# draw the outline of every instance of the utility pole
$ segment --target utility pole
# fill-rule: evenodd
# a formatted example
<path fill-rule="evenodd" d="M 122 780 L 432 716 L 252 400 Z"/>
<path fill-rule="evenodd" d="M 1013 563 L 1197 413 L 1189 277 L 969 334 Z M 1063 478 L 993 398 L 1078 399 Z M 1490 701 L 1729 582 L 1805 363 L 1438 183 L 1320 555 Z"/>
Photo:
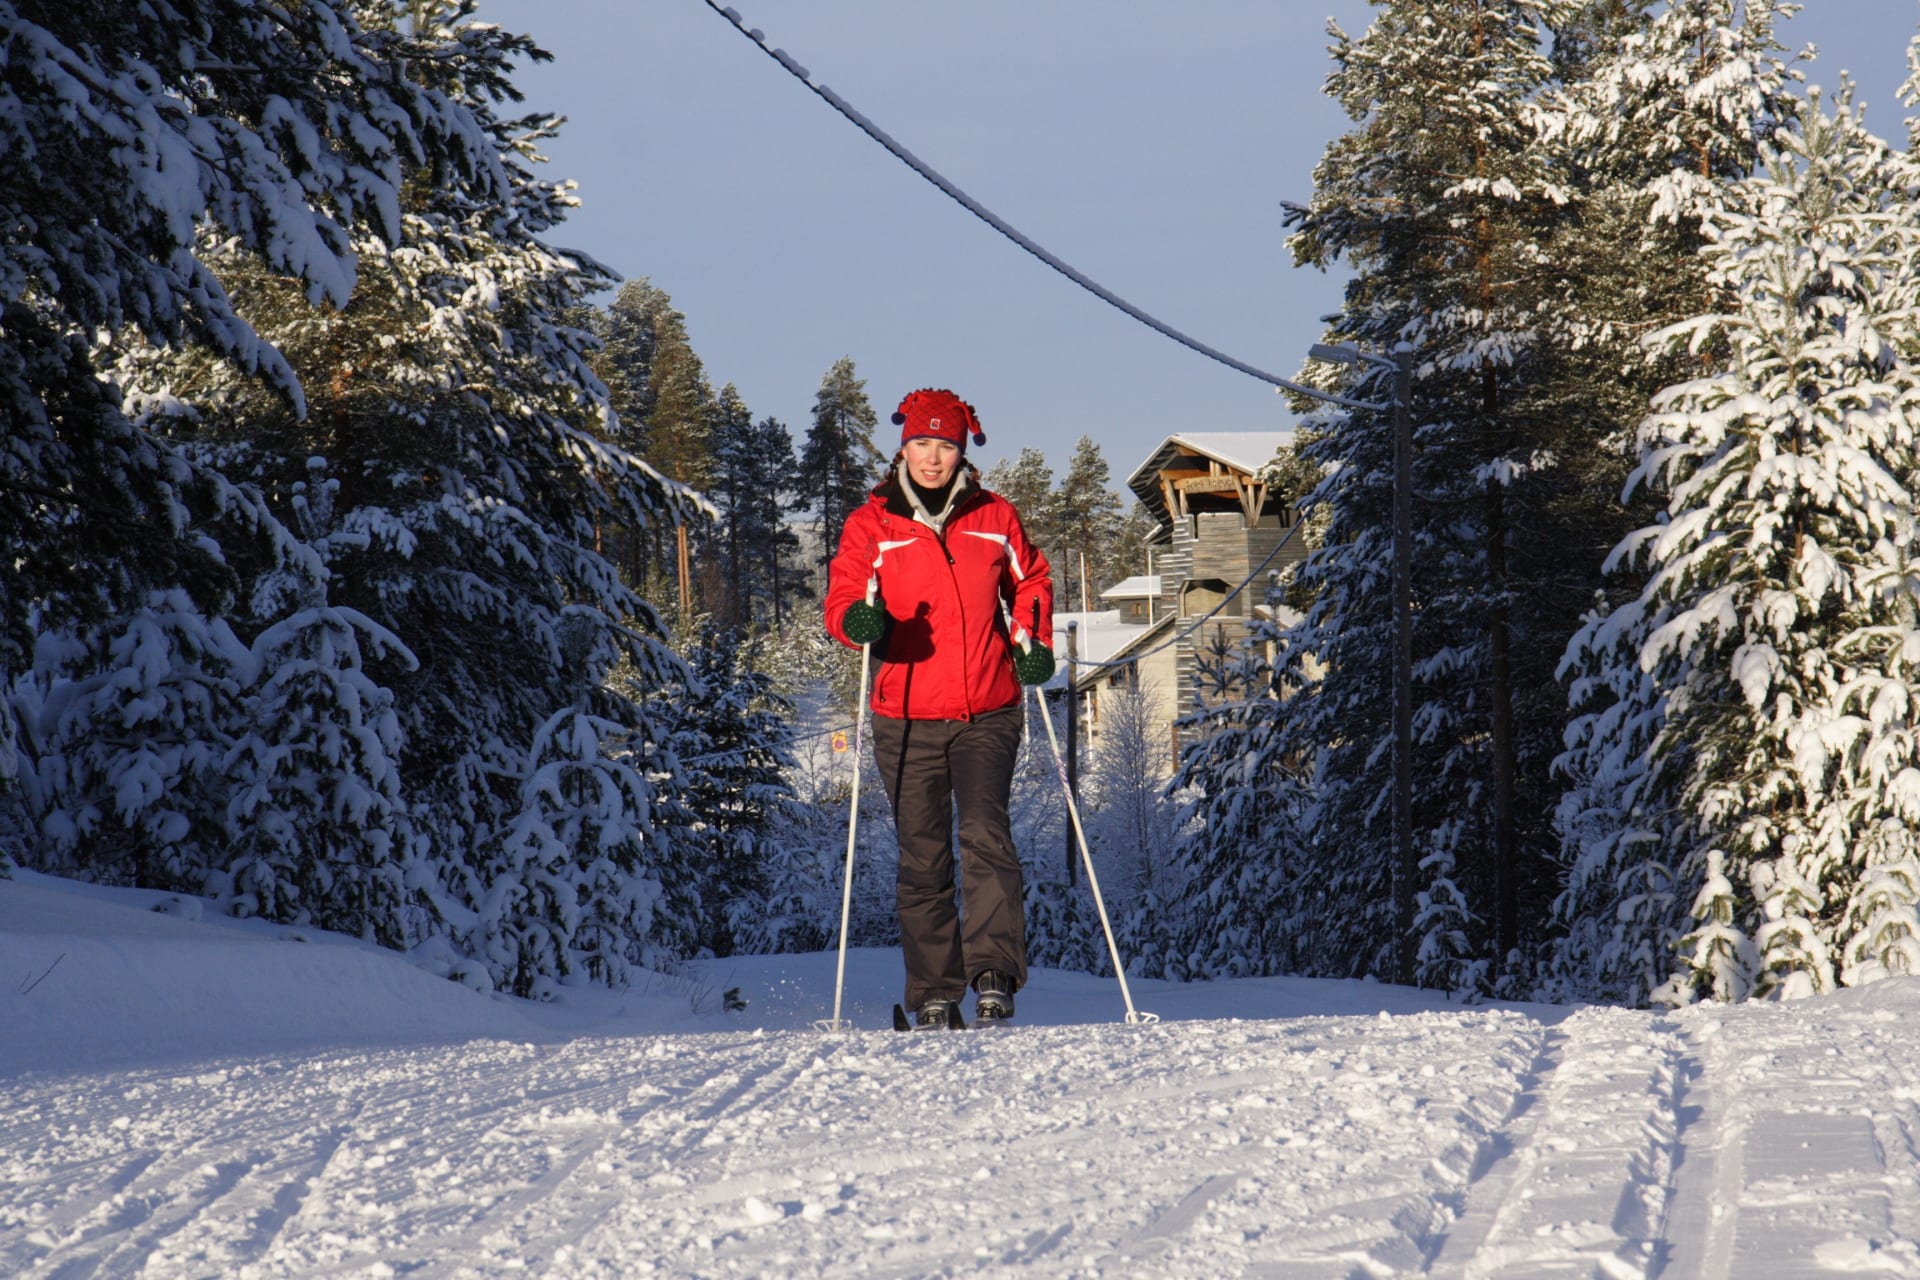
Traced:
<path fill-rule="evenodd" d="M 1388 403 L 1359 401 L 1291 383 L 1280 388 L 1365 411 L 1391 410 L 1393 463 L 1391 581 L 1394 638 L 1392 704 L 1393 761 L 1392 800 L 1394 959 L 1397 981 L 1411 986 L 1415 978 L 1415 949 L 1412 936 L 1417 868 L 1412 829 L 1412 611 L 1411 564 L 1412 440 L 1411 411 L 1413 351 L 1402 342 L 1390 359 L 1343 345 L 1314 344 L 1309 351 L 1315 358 L 1349 364 L 1361 363 L 1392 372 L 1392 397 Z"/>
<path fill-rule="evenodd" d="M 1077 622 L 1067 622 L 1066 668 L 1066 767 L 1069 792 L 1077 804 L 1078 758 L 1078 700 L 1076 688 L 1077 666 Z M 1073 824 L 1066 823 L 1066 880 L 1069 887 L 1075 885 L 1077 845 Z"/>

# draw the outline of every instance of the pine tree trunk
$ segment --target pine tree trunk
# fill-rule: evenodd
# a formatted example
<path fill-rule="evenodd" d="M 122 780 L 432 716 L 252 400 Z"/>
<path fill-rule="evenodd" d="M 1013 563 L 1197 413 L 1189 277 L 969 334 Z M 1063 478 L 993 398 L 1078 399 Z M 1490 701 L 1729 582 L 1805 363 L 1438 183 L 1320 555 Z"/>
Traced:
<path fill-rule="evenodd" d="M 1492 482 L 1487 489 L 1487 548 L 1491 605 L 1490 613 L 1492 782 L 1494 843 L 1493 856 L 1496 914 L 1496 950 L 1493 967 L 1497 975 L 1517 942 L 1518 918 L 1514 807 L 1516 763 L 1515 759 L 1510 616 L 1507 600 L 1508 583 L 1504 486 Z"/>
<path fill-rule="evenodd" d="M 1507 548 L 1507 521 L 1504 484 L 1493 480 L 1486 488 L 1486 546 L 1489 600 L 1491 775 L 1493 806 L 1492 874 L 1495 904 L 1495 944 L 1491 970 L 1497 977 L 1517 939 L 1517 908 L 1514 804 L 1516 784 L 1515 738 Z M 1493 257 L 1499 232 L 1492 220 L 1482 215 L 1478 222 L 1477 292 L 1484 315 L 1496 314 L 1499 294 Z M 1498 457 L 1501 440 L 1498 375 L 1491 364 L 1481 365 L 1483 411 L 1494 436 L 1487 456 Z M 1485 144 L 1476 147 L 1475 172 L 1484 178 L 1489 164 Z M 1474 44 L 1477 50 L 1484 47 L 1484 31 L 1476 30 Z"/>
<path fill-rule="evenodd" d="M 682 619 L 692 617 L 690 554 L 688 534 L 685 523 L 676 523 L 675 530 L 679 609 Z"/>

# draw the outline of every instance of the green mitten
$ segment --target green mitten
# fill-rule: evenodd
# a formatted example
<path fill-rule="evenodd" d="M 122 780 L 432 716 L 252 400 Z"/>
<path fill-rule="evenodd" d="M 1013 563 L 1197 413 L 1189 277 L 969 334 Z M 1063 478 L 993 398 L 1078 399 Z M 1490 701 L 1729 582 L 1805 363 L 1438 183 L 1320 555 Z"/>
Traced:
<path fill-rule="evenodd" d="M 849 606 L 843 616 L 843 630 L 847 638 L 855 644 L 866 645 L 877 643 L 883 636 L 885 624 L 885 613 L 874 604 L 860 601 Z"/>
<path fill-rule="evenodd" d="M 1055 657 L 1048 646 L 1035 642 L 1028 648 L 1014 647 L 1014 661 L 1017 679 L 1024 685 L 1036 685 L 1045 683 L 1055 673 Z"/>

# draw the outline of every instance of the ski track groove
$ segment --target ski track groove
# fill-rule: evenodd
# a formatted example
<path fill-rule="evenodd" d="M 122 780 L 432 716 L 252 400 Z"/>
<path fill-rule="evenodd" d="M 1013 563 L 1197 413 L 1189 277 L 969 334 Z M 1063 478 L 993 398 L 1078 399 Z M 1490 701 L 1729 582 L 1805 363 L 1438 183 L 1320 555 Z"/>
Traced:
<path fill-rule="evenodd" d="M 1485 1131 L 1483 1137 L 1455 1165 L 1459 1169 L 1457 1190 L 1437 1198 L 1438 1207 L 1443 1210 L 1432 1234 L 1418 1242 L 1424 1255 L 1424 1269 L 1445 1274 L 1452 1271 L 1456 1256 L 1464 1251 L 1467 1259 L 1459 1266 L 1464 1275 L 1475 1276 L 1473 1261 L 1501 1228 L 1517 1183 L 1523 1185 L 1537 1158 L 1533 1136 L 1541 1121 L 1544 1095 L 1565 1054 L 1568 1036 L 1551 1028 L 1540 1034 L 1507 1113 Z"/>
<path fill-rule="evenodd" d="M 573 1190 L 583 1168 L 608 1163 L 604 1157 L 620 1135 L 647 1132 L 662 1111 L 675 1128 L 687 1117 L 702 1126 L 685 1144 L 696 1148 L 717 1119 L 742 1106 L 751 1106 L 784 1087 L 804 1068 L 789 1058 L 784 1072 L 777 1067 L 685 1085 L 656 1087 L 637 1105 L 609 1105 L 633 1099 L 633 1081 L 621 1074 L 610 1080 L 526 1090 L 521 1101 L 505 1110 L 476 1106 L 472 1110 L 487 1123 L 471 1142 L 449 1143 L 449 1148 L 482 1144 L 496 1138 L 509 1142 L 535 1130 L 566 1135 L 564 1141 L 549 1141 L 538 1169 L 520 1168 L 518 1178 L 488 1186 L 484 1217 L 456 1204 L 429 1204 L 415 1213 L 407 1245 L 384 1256 L 424 1268 L 432 1258 L 461 1253 L 459 1243 L 484 1226 L 482 1241 L 498 1236 L 514 1241 L 515 1265 L 540 1269 L 569 1244 L 578 1240 L 615 1201 L 609 1193 Z M 587 1055 L 550 1055 L 546 1065 L 557 1072 L 586 1066 Z M 380 1259 L 372 1256 L 340 1258 L 338 1270 L 354 1270 Z M 555 1116 L 556 1103 L 572 1108 L 566 1115 Z M 399 1188 L 402 1197 L 416 1188 Z"/>
<path fill-rule="evenodd" d="M 1689 1238 L 1677 1242 L 1660 1260 L 1656 1276 L 1681 1280 L 1731 1280 L 1735 1220 L 1744 1161 L 1744 1125 L 1728 1116 L 1722 1099 L 1712 1085 L 1707 1060 L 1712 1047 L 1694 1029 L 1682 1032 L 1691 1062 L 1686 1082 L 1686 1104 L 1679 1133 L 1675 1191 L 1670 1217 L 1705 1224 Z"/>
<path fill-rule="evenodd" d="M 1303 1197 L 1302 1204 L 1311 1211 L 1315 1226 L 1292 1233 L 1288 1249 L 1264 1259 L 1252 1274 L 1364 1277 L 1426 1271 L 1446 1242 L 1448 1229 L 1458 1219 L 1468 1189 L 1487 1172 L 1516 1118 L 1526 1113 L 1529 1084 L 1540 1071 L 1547 1031 L 1531 1026 L 1513 1033 L 1487 1063 L 1497 1073 L 1452 1111 L 1450 1118 L 1456 1139 L 1430 1155 L 1417 1176 L 1340 1188 L 1336 1195 Z"/>
<path fill-rule="evenodd" d="M 1468 1280 L 1568 1276 L 1647 1280 L 1666 1256 L 1665 1230 L 1673 1204 L 1682 1126 L 1682 1101 L 1689 1077 L 1686 1046 L 1675 1028 L 1622 1010 L 1583 1010 L 1549 1033 L 1512 1118 L 1485 1143 L 1480 1165 L 1468 1181 L 1458 1216 L 1430 1258 L 1429 1273 Z M 1612 1211 L 1603 1218 L 1597 1210 L 1612 1196 Z"/>
<path fill-rule="evenodd" d="M 618 1149 L 630 1145 L 636 1132 L 649 1128 L 629 1122 L 606 1126 L 589 1147 L 583 1144 L 571 1152 L 564 1165 L 519 1196 L 501 1227 L 510 1238 L 531 1237 L 531 1242 L 515 1246 L 515 1265 L 539 1274 L 562 1258 L 569 1247 L 578 1245 L 621 1199 L 620 1192 L 607 1185 L 620 1163 Z M 681 1134 L 677 1116 L 662 1111 L 651 1128 L 673 1127 L 666 1159 L 702 1160 L 712 1136 L 724 1129 L 732 1116 L 753 1113 L 793 1087 L 803 1076 L 817 1068 L 828 1069 L 834 1047 L 803 1038 L 774 1061 L 755 1064 L 705 1098 L 706 1089 L 685 1095 L 687 1104 L 698 1104 L 688 1118 L 695 1127 Z M 583 1189 L 573 1185 L 592 1159 L 592 1186 Z"/>
<path fill-rule="evenodd" d="M 1452 1184 L 1434 1174 L 1345 1184 L 1329 1194 L 1310 1197 L 1264 1170 L 1258 1154 L 1229 1146 L 1224 1153 L 1186 1151 L 1168 1162 L 1177 1170 L 1142 1199 L 1139 1187 L 1083 1190 L 1063 1208 L 1068 1218 L 1051 1232 L 1012 1231 L 978 1246 L 964 1267 L 1022 1266 L 1039 1240 L 1051 1254 L 1068 1241 L 1068 1232 L 1120 1241 L 1087 1254 L 1082 1265 L 1095 1272 L 1139 1273 L 1138 1259 L 1147 1256 L 1179 1275 L 1183 1237 L 1212 1212 L 1243 1223 L 1242 1234 L 1259 1237 L 1277 1196 L 1296 1202 L 1318 1222 L 1321 1208 L 1367 1208 L 1370 1220 L 1356 1230 L 1334 1233 L 1344 1275 L 1352 1258 L 1393 1259 L 1396 1266 L 1419 1260 L 1412 1239 L 1432 1230 L 1437 1183 Z M 1143 1060 L 1119 1064 L 1113 1076 L 1048 1111 L 1052 1124 L 1021 1131 L 997 1145 L 992 1171 L 983 1168 L 971 1176 L 998 1176 L 1042 1156 L 1055 1170 L 1081 1163 L 1083 1154 L 1110 1149 L 1114 1131 L 1133 1133 L 1146 1144 L 1142 1156 L 1161 1157 L 1190 1137 L 1198 1111 L 1211 1119 L 1248 1093 L 1276 1087 L 1271 1060 L 1252 1071 L 1215 1071 L 1169 1083 L 1164 1070 Z M 943 1162 L 938 1149 L 890 1157 L 891 1175 L 963 1187 L 968 1174 Z M 954 1256 L 910 1249 L 860 1274 L 884 1276 L 947 1274 Z M 1518 1068 L 1534 1056 L 1527 1034 L 1518 1034 L 1496 1054 L 1507 1082 L 1500 1106 L 1508 1106 Z M 1265 1266 L 1255 1254 L 1298 1263 L 1313 1255 L 1297 1249 L 1299 1231 L 1291 1229 L 1277 1253 L 1270 1244 L 1249 1252 L 1246 1266 Z M 1446 1113 L 1446 1128 L 1498 1116 L 1468 1099 L 1461 1109 Z M 775 1247 L 744 1244 L 716 1249 L 716 1257 L 732 1263 L 764 1256 Z M 707 1204 L 747 1189 L 736 1168 L 734 1181 L 710 1184 L 699 1199 Z M 993 1103 L 974 1101 L 956 1108 L 957 1120 L 989 1118 Z M 1434 1156 L 1435 1164 L 1468 1157 L 1450 1148 Z M 1296 1056 L 1283 1036 L 1272 1046 L 1285 1057 Z M 1310 1042 L 1297 1047 L 1310 1057 L 1324 1049 Z M 1158 1127 L 1150 1119 L 1155 1112 L 1167 1113 Z M 836 1168 L 854 1164 L 842 1153 Z M 978 1054 L 955 1053 L 963 1062 Z"/>
<path fill-rule="evenodd" d="M 1908 980 L 1875 984 L 1845 1004 L 1822 1000 L 1759 1006 L 1737 1019 L 1713 1008 L 1684 1011 L 1684 1032 L 1712 1089 L 1703 1089 L 1699 1141 L 1683 1146 L 1677 1205 L 1705 1215 L 1706 1227 L 1676 1248 L 1660 1280 L 1738 1280 L 1762 1270 L 1785 1276 L 1840 1274 L 1920 1277 L 1920 1174 L 1913 1142 L 1916 1088 Z"/>

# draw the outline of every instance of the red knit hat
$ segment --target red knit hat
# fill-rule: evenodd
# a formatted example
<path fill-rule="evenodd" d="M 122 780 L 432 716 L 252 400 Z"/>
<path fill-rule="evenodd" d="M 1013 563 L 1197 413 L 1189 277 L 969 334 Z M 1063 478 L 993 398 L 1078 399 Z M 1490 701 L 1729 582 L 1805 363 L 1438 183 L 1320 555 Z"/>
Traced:
<path fill-rule="evenodd" d="M 964 454 L 969 433 L 974 444 L 983 446 L 985 439 L 973 407 L 948 390 L 928 388 L 913 391 L 905 397 L 892 417 L 892 422 L 902 427 L 901 444 L 918 437 L 940 438 L 955 444 Z"/>

